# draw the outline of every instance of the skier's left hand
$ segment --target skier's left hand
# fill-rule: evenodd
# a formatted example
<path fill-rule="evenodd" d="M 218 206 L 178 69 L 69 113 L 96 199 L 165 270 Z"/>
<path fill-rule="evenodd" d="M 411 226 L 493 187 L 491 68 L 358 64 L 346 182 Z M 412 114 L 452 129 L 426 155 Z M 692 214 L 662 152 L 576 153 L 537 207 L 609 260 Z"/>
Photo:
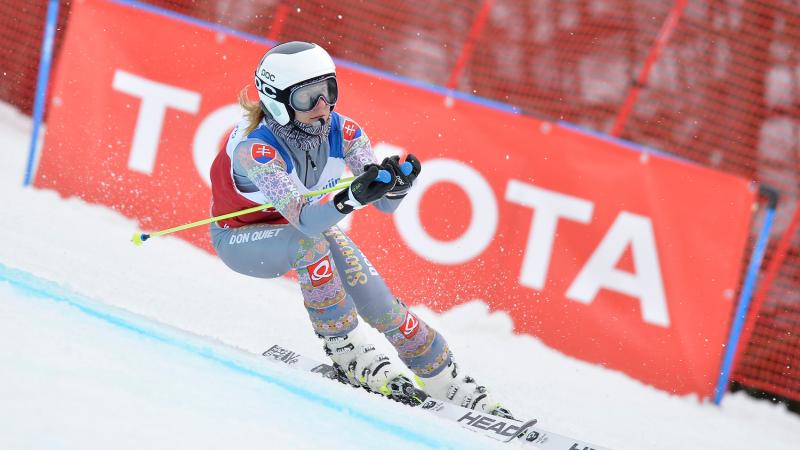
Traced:
<path fill-rule="evenodd" d="M 387 198 L 394 199 L 400 199 L 404 197 L 421 171 L 421 166 L 420 162 L 413 154 L 409 154 L 402 166 L 399 162 L 399 156 L 393 156 L 385 158 L 381 164 L 381 167 L 387 170 L 391 167 L 396 176 L 396 182 L 394 186 L 386 195 Z"/>

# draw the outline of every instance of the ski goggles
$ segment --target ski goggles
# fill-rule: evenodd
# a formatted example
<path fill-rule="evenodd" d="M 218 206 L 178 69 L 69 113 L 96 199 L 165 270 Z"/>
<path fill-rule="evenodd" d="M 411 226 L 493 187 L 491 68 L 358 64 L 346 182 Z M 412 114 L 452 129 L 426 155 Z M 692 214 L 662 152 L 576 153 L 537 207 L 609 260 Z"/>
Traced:
<path fill-rule="evenodd" d="M 335 75 L 328 75 L 323 78 L 310 81 L 292 88 L 289 98 L 289 104 L 295 111 L 304 112 L 312 110 L 316 105 L 320 98 L 323 98 L 329 106 L 334 106 L 338 99 L 338 86 Z"/>

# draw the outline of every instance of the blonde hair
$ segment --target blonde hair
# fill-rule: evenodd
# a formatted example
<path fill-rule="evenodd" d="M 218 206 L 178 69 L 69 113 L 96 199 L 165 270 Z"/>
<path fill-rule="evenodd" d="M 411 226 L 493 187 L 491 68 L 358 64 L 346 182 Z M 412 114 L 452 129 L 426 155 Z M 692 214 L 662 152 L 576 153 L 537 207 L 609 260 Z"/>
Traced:
<path fill-rule="evenodd" d="M 248 94 L 248 86 L 246 86 L 239 92 L 238 99 L 240 105 L 244 111 L 249 123 L 247 128 L 244 133 L 244 136 L 249 135 L 259 124 L 265 116 L 264 112 L 262 110 L 258 101 L 250 101 Z"/>

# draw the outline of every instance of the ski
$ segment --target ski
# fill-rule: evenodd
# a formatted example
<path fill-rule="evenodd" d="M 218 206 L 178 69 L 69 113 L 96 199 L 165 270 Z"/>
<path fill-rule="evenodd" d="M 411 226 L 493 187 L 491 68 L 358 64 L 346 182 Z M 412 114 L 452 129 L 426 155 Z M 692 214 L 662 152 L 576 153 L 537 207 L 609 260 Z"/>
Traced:
<path fill-rule="evenodd" d="M 547 431 L 536 426 L 537 419 L 525 421 L 504 418 L 483 413 L 448 403 L 428 397 L 418 407 L 427 411 L 436 416 L 455 423 L 466 429 L 501 442 L 519 442 L 526 446 L 531 446 L 547 450 L 611 450 L 606 448 Z M 302 355 L 297 352 L 275 344 L 261 354 L 269 360 L 298 370 L 319 374 L 324 377 L 338 382 L 336 371 L 332 365 Z"/>

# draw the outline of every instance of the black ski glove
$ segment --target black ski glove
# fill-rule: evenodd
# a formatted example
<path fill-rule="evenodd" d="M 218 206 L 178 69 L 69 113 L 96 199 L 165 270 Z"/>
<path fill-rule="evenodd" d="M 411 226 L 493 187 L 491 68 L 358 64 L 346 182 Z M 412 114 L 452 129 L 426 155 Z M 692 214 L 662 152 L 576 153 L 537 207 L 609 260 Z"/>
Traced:
<path fill-rule="evenodd" d="M 394 170 L 396 182 L 394 186 L 386 195 L 387 198 L 394 199 L 400 199 L 406 196 L 407 192 L 412 186 L 414 181 L 421 171 L 421 166 L 420 162 L 413 154 L 409 154 L 402 166 L 399 162 L 399 156 L 386 157 L 380 166 L 386 170 L 390 167 Z"/>
<path fill-rule="evenodd" d="M 365 171 L 352 182 L 348 189 L 341 191 L 335 195 L 333 199 L 334 205 L 339 212 L 343 214 L 348 214 L 357 209 L 359 209 L 381 198 L 395 186 L 396 180 L 394 170 L 391 166 L 383 167 L 373 164 L 365 166 Z"/>

